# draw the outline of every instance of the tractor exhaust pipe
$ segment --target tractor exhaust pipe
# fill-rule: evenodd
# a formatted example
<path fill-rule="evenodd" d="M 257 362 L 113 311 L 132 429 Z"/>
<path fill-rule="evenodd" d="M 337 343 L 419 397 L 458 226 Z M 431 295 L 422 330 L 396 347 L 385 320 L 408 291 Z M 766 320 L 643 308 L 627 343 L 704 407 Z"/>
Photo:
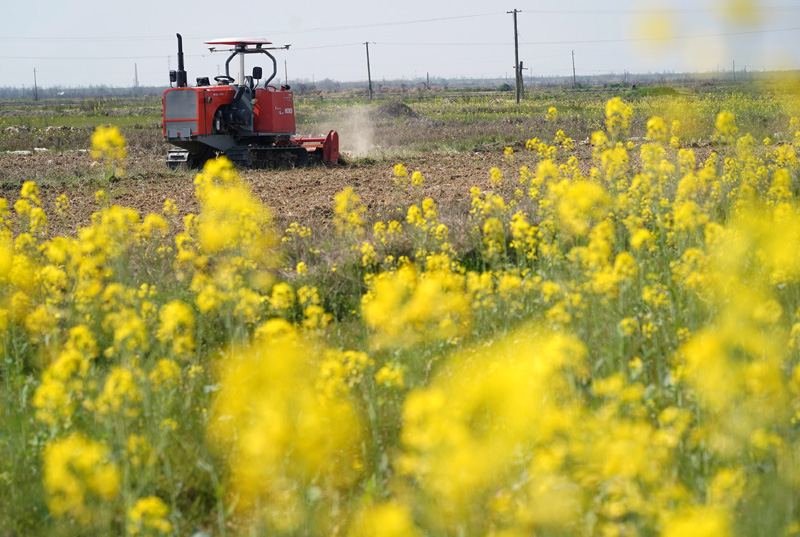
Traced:
<path fill-rule="evenodd" d="M 177 87 L 187 87 L 187 74 L 184 68 L 184 56 L 182 46 L 182 37 L 179 33 L 176 34 L 178 41 L 178 50 L 177 57 L 178 61 L 177 80 Z"/>

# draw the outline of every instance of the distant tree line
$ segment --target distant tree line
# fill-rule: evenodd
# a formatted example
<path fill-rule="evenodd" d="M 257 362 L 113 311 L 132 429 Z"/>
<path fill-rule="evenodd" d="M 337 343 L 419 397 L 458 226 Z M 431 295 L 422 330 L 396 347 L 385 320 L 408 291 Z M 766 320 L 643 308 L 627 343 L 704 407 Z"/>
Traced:
<path fill-rule="evenodd" d="M 614 73 L 572 76 L 524 76 L 524 84 L 529 90 L 538 87 L 587 87 L 608 86 L 617 84 L 632 85 L 718 83 L 732 81 L 741 82 L 773 79 L 776 75 L 785 78 L 800 78 L 800 70 L 782 71 L 750 71 L 743 69 L 734 75 L 733 71 L 716 71 L 704 73 L 653 72 L 649 73 Z M 377 92 L 417 91 L 429 89 L 449 89 L 466 90 L 475 89 L 505 91 L 513 90 L 514 82 L 513 77 L 457 78 L 425 77 L 373 80 Z M 78 98 L 147 97 L 161 96 L 168 86 L 115 87 L 104 85 L 91 85 L 75 87 L 58 86 L 46 88 L 38 87 L 38 99 Z M 326 78 L 321 80 L 300 79 L 289 82 L 293 90 L 300 95 L 327 93 L 337 93 L 343 91 L 365 90 L 367 81 L 339 81 Z M 20 87 L 0 87 L 0 99 L 34 99 L 34 90 L 32 86 Z"/>
<path fill-rule="evenodd" d="M 76 98 L 111 97 L 161 96 L 168 86 L 141 86 L 137 88 L 129 87 L 115 87 L 104 85 L 92 85 L 90 86 L 68 87 L 64 86 L 44 87 L 37 87 L 38 99 Z M 0 87 L 0 99 L 34 99 L 34 86 L 24 87 Z"/>

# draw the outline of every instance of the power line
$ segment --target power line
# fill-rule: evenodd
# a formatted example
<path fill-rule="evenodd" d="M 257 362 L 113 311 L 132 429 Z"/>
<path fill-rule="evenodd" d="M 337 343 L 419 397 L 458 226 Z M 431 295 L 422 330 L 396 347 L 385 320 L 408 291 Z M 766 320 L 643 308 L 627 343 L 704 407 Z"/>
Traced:
<path fill-rule="evenodd" d="M 483 13 L 475 14 L 434 18 L 352 25 L 310 28 L 293 30 L 282 30 L 272 31 L 258 30 L 254 32 L 243 32 L 251 34 L 258 34 L 263 32 L 269 35 L 287 35 L 314 32 L 360 29 L 426 23 L 501 15 L 499 13 Z M 0 36 L 0 40 L 15 40 L 60 41 L 74 40 L 79 41 L 104 40 L 173 40 L 175 35 L 164 36 L 157 36 L 60 36 Z M 186 35 L 185 38 L 206 38 L 206 35 Z"/>
<path fill-rule="evenodd" d="M 636 38 L 604 39 L 590 40 L 556 41 L 545 41 L 529 42 L 521 43 L 525 45 L 566 44 L 580 44 L 603 43 L 626 42 L 643 42 L 660 40 L 668 41 L 708 37 L 720 37 L 742 35 L 772 33 L 792 31 L 800 30 L 800 26 L 791 28 L 746 31 L 709 34 L 701 34 L 668 37 Z"/>
<path fill-rule="evenodd" d="M 396 26 L 400 26 L 412 24 L 435 22 L 473 18 L 477 18 L 491 16 L 500 15 L 500 13 L 494 12 L 492 13 L 486 13 L 423 19 L 377 23 L 354 25 L 327 27 L 312 28 L 297 30 L 288 30 L 273 32 L 268 32 L 272 35 L 276 35 L 327 31 L 359 29 L 379 27 Z"/>
<path fill-rule="evenodd" d="M 520 42 L 520 45 L 542 45 L 565 44 L 565 45 L 622 42 L 643 42 L 659 40 L 667 41 L 708 37 L 719 37 L 754 34 L 774 33 L 800 30 L 800 27 L 760 30 L 706 34 L 681 35 L 670 37 L 636 38 L 625 38 L 582 40 L 552 41 L 538 41 Z M 390 42 L 380 42 L 381 45 L 404 46 L 460 46 L 464 47 L 471 46 L 508 46 L 508 42 L 425 42 L 406 43 Z"/>
<path fill-rule="evenodd" d="M 339 48 L 343 47 L 360 46 L 364 44 L 360 42 L 361 43 L 349 43 L 341 44 L 325 45 L 306 47 L 292 47 L 292 50 L 310 50 L 332 48 Z"/>
<path fill-rule="evenodd" d="M 651 9 L 600 10 L 598 9 L 580 10 L 526 10 L 527 13 L 546 14 L 592 15 L 647 14 L 660 14 L 683 13 L 687 14 L 706 13 L 714 13 L 720 11 L 716 9 L 706 8 L 654 8 Z M 758 6 L 755 10 L 759 12 L 800 11 L 800 6 L 794 6 Z M 752 9 L 746 8 L 739 9 L 735 8 L 725 10 L 737 13 L 750 13 Z"/>
<path fill-rule="evenodd" d="M 520 42 L 521 45 L 559 45 L 634 42 L 642 42 L 660 40 L 676 40 L 697 38 L 776 33 L 800 30 L 798 27 L 789 28 L 757 30 L 654 38 L 623 38 L 580 40 Z M 13 60 L 120 60 L 143 59 L 160 59 L 164 55 L 152 55 L 150 56 L 103 56 L 0 56 L 0 59 Z M 472 15 L 383 23 L 322 28 L 272 33 L 302 33 L 310 31 L 353 29 L 432 22 L 488 16 L 493 14 L 478 14 Z M 710 10 L 696 9 L 657 9 L 653 10 L 633 10 L 623 11 L 601 10 L 529 10 L 528 12 L 544 14 L 590 14 L 683 12 L 690 13 Z M 174 36 L 164 37 L 159 36 L 141 37 L 51 37 L 8 37 L 0 36 L 0 40 L 7 39 L 26 40 L 133 40 L 174 39 Z M 398 46 L 455 46 L 462 47 L 483 46 L 508 46 L 504 42 L 382 42 L 381 45 Z M 295 47 L 294 50 L 309 50 L 358 46 L 364 44 L 359 42 L 308 47 Z M 764 10 L 800 10 L 800 6 L 766 6 Z M 186 55 L 190 57 L 203 57 L 206 55 Z"/>
<path fill-rule="evenodd" d="M 502 14 L 497 12 L 456 16 L 351 25 L 308 28 L 292 30 L 268 30 L 264 33 L 270 35 L 282 35 L 326 31 L 333 31 L 397 26 L 492 16 Z M 576 10 L 562 9 L 538 9 L 526 10 L 527 13 L 550 15 L 558 14 L 575 15 L 615 15 L 648 14 L 691 14 L 716 12 L 709 8 L 655 8 L 653 9 L 637 9 L 615 10 L 593 9 Z M 78 41 L 101 40 L 115 41 L 128 40 L 136 41 L 147 40 L 174 40 L 174 35 L 128 36 L 117 36 L 0 36 L 0 40 L 66 41 L 74 40 Z M 800 11 L 800 6 L 794 5 L 779 5 L 777 6 L 758 6 L 758 12 L 769 12 Z M 203 38 L 208 36 L 199 35 L 187 35 L 187 38 Z M 264 30 L 244 33 L 260 33 Z"/>
<path fill-rule="evenodd" d="M 0 59 L 7 60 L 57 60 L 61 61 L 68 60 L 131 60 L 154 59 L 158 59 L 162 60 L 168 55 L 151 55 L 149 56 L 116 56 L 112 57 L 104 56 L 105 57 L 75 56 L 0 56 Z M 196 55 L 185 54 L 186 57 L 205 57 L 206 55 L 194 54 Z"/>
<path fill-rule="evenodd" d="M 622 38 L 583 40 L 553 41 L 542 41 L 520 42 L 520 45 L 532 46 L 539 45 L 563 45 L 609 43 L 660 41 L 673 41 L 697 38 L 776 33 L 800 30 L 800 27 L 758 30 L 709 34 L 698 34 L 668 37 L 640 38 Z M 11 60 L 125 60 L 148 59 L 162 59 L 165 55 L 150 55 L 148 56 L 106 56 L 102 57 L 86 56 L 0 56 L 0 59 Z M 378 42 L 383 46 L 422 46 L 426 47 L 441 46 L 457 46 L 461 47 L 476 46 L 508 46 L 508 42 Z M 355 46 L 363 45 L 363 43 L 346 43 L 307 47 L 297 47 L 292 50 L 309 50 Z M 187 54 L 186 57 L 205 57 L 205 54 L 197 54 L 191 55 Z"/>
<path fill-rule="evenodd" d="M 266 30 L 267 35 L 276 35 L 299 34 L 313 32 L 346 30 L 396 26 L 483 17 L 500 15 L 500 12 L 493 12 L 455 16 L 364 24 L 308 28 L 293 30 Z M 577 10 L 561 9 L 529 9 L 526 13 L 549 15 L 561 14 L 570 15 L 615 15 L 648 14 L 686 14 L 711 13 L 718 10 L 707 8 L 655 8 L 653 9 L 636 9 L 614 10 L 592 9 Z M 145 40 L 171 40 L 175 37 L 171 35 L 140 36 L 0 36 L 0 40 L 64 41 L 82 41 L 105 40 L 113 41 L 128 40 L 138 41 Z M 778 5 L 776 6 L 758 6 L 757 12 L 768 12 L 800 11 L 800 5 Z M 186 35 L 187 38 L 204 38 L 208 36 L 198 35 Z M 254 32 L 243 32 L 257 34 L 265 31 L 260 29 Z M 740 12 L 750 12 L 743 8 Z"/>

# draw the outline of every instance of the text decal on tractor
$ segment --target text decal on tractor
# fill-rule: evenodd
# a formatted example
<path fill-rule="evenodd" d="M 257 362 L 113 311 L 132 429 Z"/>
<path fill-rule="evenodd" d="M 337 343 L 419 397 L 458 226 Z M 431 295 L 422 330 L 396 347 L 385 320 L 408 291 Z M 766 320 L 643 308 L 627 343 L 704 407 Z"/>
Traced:
<path fill-rule="evenodd" d="M 214 77 L 215 85 L 211 84 L 208 77 L 197 77 L 195 87 L 189 87 L 185 68 L 181 34 L 177 34 L 178 44 L 178 70 L 170 72 L 170 87 L 163 95 L 163 132 L 165 140 L 176 147 L 168 151 L 166 163 L 172 169 L 183 165 L 200 169 L 207 160 L 223 153 L 238 166 L 243 168 L 298 167 L 307 165 L 310 159 L 336 164 L 339 157 L 338 134 L 332 130 L 325 137 L 296 138 L 293 95 L 288 85 L 278 87 L 270 85 L 277 73 L 277 62 L 270 50 L 288 49 L 290 45 L 269 48 L 272 43 L 263 38 L 246 37 L 217 39 L 205 42 L 212 51 L 226 51 L 231 52 L 225 64 L 225 74 Z M 251 54 L 266 55 L 271 61 L 271 75 L 262 83 L 263 71 L 261 67 L 253 67 L 251 75 L 245 75 L 245 57 Z M 230 73 L 230 63 L 238 57 L 239 72 L 235 80 Z M 220 46 L 233 48 L 219 49 Z"/>

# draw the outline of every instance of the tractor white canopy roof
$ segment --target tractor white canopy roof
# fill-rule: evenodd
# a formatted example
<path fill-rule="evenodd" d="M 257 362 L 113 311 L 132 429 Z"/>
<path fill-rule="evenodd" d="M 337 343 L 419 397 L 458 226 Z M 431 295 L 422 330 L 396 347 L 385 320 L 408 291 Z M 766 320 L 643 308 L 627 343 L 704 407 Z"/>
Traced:
<path fill-rule="evenodd" d="M 231 37 L 229 38 L 222 38 L 205 41 L 205 44 L 214 45 L 265 45 L 272 44 L 272 42 L 262 37 Z"/>

